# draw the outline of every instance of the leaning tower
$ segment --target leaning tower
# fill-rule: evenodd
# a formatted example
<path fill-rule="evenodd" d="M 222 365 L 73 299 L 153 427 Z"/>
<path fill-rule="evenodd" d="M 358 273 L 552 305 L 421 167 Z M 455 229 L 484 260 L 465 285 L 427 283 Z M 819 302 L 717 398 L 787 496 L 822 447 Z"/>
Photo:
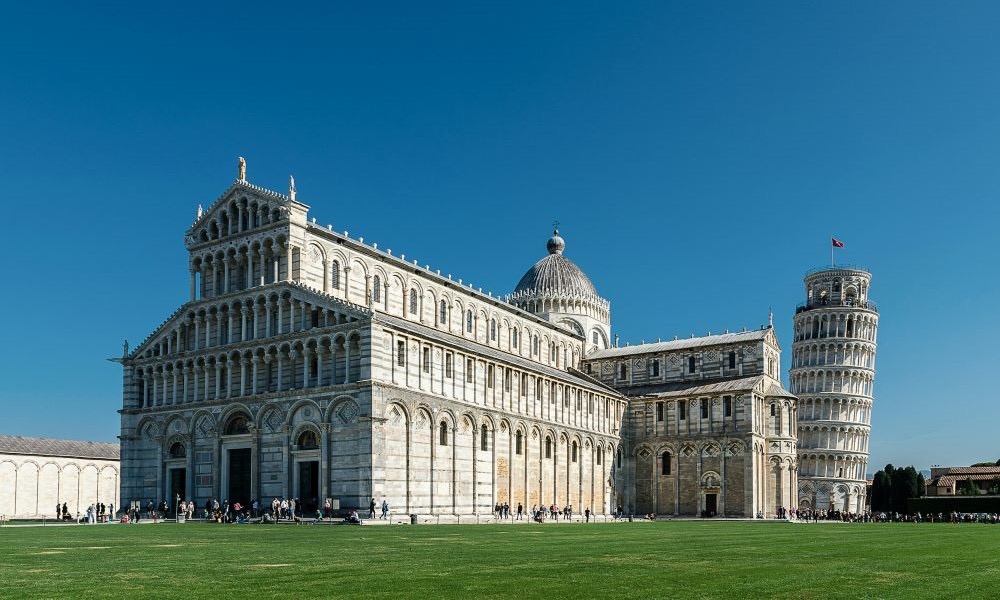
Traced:
<path fill-rule="evenodd" d="M 813 270 L 805 275 L 806 302 L 797 307 L 794 319 L 794 336 L 790 374 L 791 391 L 799 398 L 798 418 L 799 506 L 823 511 L 831 509 L 858 513 L 866 511 L 866 481 L 878 319 L 876 304 L 869 300 L 870 271 L 859 267 L 834 266 Z"/>

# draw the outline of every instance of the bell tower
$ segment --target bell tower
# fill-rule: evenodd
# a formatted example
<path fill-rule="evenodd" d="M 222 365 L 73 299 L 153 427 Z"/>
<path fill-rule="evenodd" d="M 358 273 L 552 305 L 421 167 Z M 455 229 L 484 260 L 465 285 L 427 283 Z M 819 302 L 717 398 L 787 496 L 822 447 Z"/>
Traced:
<path fill-rule="evenodd" d="M 869 297 L 871 272 L 861 267 L 833 266 L 809 271 L 804 278 L 806 301 L 796 308 L 790 375 L 791 392 L 799 398 L 798 438 L 799 492 L 800 507 L 823 511 L 836 510 L 858 513 L 866 511 L 866 480 L 879 312 Z"/>

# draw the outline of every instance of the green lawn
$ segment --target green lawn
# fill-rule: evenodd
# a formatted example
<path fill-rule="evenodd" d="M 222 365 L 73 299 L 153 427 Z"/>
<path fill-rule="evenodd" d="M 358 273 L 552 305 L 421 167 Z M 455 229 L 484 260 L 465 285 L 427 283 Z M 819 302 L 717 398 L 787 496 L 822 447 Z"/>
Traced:
<path fill-rule="evenodd" d="M 929 524 L 806 524 L 686 521 L 599 525 L 329 526 L 181 524 L 0 528 L 0 597 L 5 598 L 277 598 L 630 598 L 967 598 L 995 598 L 1000 592 L 1000 526 Z"/>

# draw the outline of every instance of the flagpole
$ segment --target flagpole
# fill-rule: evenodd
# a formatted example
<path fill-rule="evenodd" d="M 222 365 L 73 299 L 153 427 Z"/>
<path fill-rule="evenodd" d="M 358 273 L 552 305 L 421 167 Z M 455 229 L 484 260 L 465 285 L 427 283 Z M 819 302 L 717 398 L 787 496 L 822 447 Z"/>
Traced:
<path fill-rule="evenodd" d="M 833 237 L 831 233 L 830 239 L 831 259 L 831 268 L 835 268 L 834 251 Z"/>

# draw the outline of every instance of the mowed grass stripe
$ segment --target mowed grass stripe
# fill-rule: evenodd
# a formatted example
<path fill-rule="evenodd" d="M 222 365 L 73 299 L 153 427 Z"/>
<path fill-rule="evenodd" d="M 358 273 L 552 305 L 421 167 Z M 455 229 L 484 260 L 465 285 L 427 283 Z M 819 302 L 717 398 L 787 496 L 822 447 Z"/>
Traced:
<path fill-rule="evenodd" d="M 0 597 L 5 598 L 345 598 L 606 598 L 838 598 L 947 597 L 960 590 L 965 598 L 992 597 L 1000 579 L 1000 526 L 929 524 L 791 524 L 768 522 L 675 521 L 671 522 L 588 525 L 391 526 L 387 527 L 265 526 L 210 524 L 0 528 Z"/>

